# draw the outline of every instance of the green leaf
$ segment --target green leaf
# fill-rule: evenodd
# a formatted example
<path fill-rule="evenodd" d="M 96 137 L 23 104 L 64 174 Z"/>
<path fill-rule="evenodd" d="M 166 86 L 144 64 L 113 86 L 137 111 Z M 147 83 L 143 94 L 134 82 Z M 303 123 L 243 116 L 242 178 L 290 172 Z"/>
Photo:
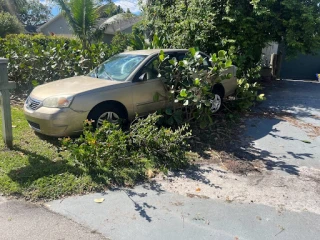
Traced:
<path fill-rule="evenodd" d="M 152 45 L 156 48 L 160 47 L 160 41 L 158 36 L 157 35 L 156 33 L 153 37 L 153 40 Z"/>
<path fill-rule="evenodd" d="M 176 111 L 173 116 L 173 117 L 177 124 L 181 124 L 182 122 L 182 112 L 180 111 Z"/>
<path fill-rule="evenodd" d="M 218 57 L 221 59 L 225 57 L 226 55 L 226 51 L 222 50 L 221 49 L 218 53 Z"/>
<path fill-rule="evenodd" d="M 226 75 L 226 79 L 228 79 L 232 78 L 232 74 L 230 73 L 229 73 Z"/>
<path fill-rule="evenodd" d="M 265 94 L 261 94 L 257 96 L 257 101 L 263 101 L 267 98 L 265 98 Z"/>
<path fill-rule="evenodd" d="M 227 68 L 231 67 L 232 65 L 232 60 L 230 59 L 226 61 L 225 66 Z"/>
<path fill-rule="evenodd" d="M 165 112 L 167 115 L 172 115 L 173 114 L 173 110 L 171 108 L 167 108 L 166 107 Z"/>
<path fill-rule="evenodd" d="M 184 98 L 188 96 L 187 91 L 186 89 L 182 89 L 180 92 L 180 96 Z"/>
<path fill-rule="evenodd" d="M 215 52 L 213 55 L 212 53 L 211 60 L 211 61 L 215 63 L 216 61 L 217 63 L 217 56 Z"/>
<path fill-rule="evenodd" d="M 35 80 L 32 80 L 32 85 L 35 87 L 39 85 L 39 82 Z"/>
<path fill-rule="evenodd" d="M 200 79 L 198 78 L 197 77 L 194 81 L 194 85 L 197 86 L 201 85 L 200 84 Z"/>
<path fill-rule="evenodd" d="M 175 65 L 175 61 L 176 63 L 175 59 L 170 59 L 169 62 L 171 65 Z"/>
<path fill-rule="evenodd" d="M 161 61 L 162 63 L 165 58 L 165 56 L 163 50 L 161 50 L 159 56 L 160 63 Z"/>
<path fill-rule="evenodd" d="M 189 52 L 190 52 L 192 57 L 194 57 L 196 53 L 196 52 L 195 48 L 189 48 Z"/>

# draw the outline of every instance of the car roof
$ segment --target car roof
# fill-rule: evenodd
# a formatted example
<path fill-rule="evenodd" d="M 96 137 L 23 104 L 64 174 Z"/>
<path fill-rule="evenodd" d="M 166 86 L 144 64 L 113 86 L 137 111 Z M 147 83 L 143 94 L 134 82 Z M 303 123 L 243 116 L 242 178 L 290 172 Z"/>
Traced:
<path fill-rule="evenodd" d="M 151 55 L 160 53 L 161 50 L 162 50 L 166 53 L 177 52 L 186 52 L 189 50 L 185 49 L 148 49 L 147 50 L 143 50 L 129 51 L 121 53 L 122 54 L 126 54 L 143 55 Z"/>

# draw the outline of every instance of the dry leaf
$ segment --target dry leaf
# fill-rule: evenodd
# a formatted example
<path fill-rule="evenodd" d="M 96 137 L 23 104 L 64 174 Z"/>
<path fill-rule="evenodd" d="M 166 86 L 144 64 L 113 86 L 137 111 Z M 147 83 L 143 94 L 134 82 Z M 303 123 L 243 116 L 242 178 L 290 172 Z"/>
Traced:
<path fill-rule="evenodd" d="M 16 128 L 17 126 L 16 125 L 12 125 L 12 128 Z"/>
<path fill-rule="evenodd" d="M 94 199 L 94 202 L 99 203 L 101 203 L 106 199 L 102 198 L 96 198 L 98 199 Z"/>
<path fill-rule="evenodd" d="M 147 169 L 145 173 L 148 178 L 153 178 L 155 175 L 152 169 Z"/>
<path fill-rule="evenodd" d="M 199 188 L 197 188 L 196 191 L 199 192 L 202 190 Z"/>
<path fill-rule="evenodd" d="M 231 203 L 233 200 L 230 199 L 228 195 L 226 198 L 226 202 L 229 203 Z"/>

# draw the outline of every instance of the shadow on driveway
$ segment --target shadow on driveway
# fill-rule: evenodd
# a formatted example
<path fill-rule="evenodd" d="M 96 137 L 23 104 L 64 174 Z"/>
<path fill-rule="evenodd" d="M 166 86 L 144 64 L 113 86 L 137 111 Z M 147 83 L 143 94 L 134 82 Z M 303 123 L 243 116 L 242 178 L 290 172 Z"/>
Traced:
<path fill-rule="evenodd" d="M 197 133 L 199 145 L 196 152 L 204 159 L 208 160 L 208 162 L 218 163 L 210 153 L 211 149 L 226 153 L 221 158 L 221 162 L 232 160 L 242 165 L 247 166 L 257 161 L 263 162 L 265 169 L 270 171 L 279 170 L 292 175 L 299 175 L 299 167 L 303 166 L 316 168 L 320 168 L 320 163 L 316 160 L 320 158 L 320 151 L 318 147 L 320 143 L 320 83 L 316 82 L 304 81 L 283 80 L 281 81 L 273 81 L 271 85 L 266 87 L 264 90 L 268 99 L 257 106 L 238 123 L 230 130 L 226 124 L 222 128 L 227 132 L 218 132 L 219 128 L 212 130 L 212 138 L 208 137 L 211 134 L 205 131 Z M 199 171 L 193 173 L 199 181 L 206 182 L 202 180 L 203 174 Z M 219 136 L 225 136 L 220 140 Z M 250 169 L 256 169 L 254 165 Z"/>

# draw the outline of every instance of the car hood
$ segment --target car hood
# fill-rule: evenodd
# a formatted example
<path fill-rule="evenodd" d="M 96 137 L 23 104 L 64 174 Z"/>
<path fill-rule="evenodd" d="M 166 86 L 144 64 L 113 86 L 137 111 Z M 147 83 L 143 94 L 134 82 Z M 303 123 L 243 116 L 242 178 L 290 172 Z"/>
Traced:
<path fill-rule="evenodd" d="M 74 95 L 92 90 L 104 87 L 111 86 L 115 86 L 123 82 L 121 82 L 101 79 L 84 76 L 77 76 L 52 82 L 41 85 L 36 87 L 31 93 L 31 97 L 35 98 L 39 100 L 42 100 L 48 97 L 59 95 Z"/>

